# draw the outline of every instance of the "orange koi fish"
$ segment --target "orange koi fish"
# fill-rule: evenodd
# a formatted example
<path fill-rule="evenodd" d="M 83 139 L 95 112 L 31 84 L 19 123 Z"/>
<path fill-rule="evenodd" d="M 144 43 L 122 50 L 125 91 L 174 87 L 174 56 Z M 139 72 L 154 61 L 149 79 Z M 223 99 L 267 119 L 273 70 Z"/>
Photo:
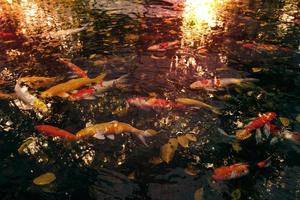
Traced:
<path fill-rule="evenodd" d="M 270 122 L 277 116 L 276 113 L 272 112 L 268 112 L 261 115 L 261 116 L 255 119 L 247 125 L 243 128 L 245 129 L 236 132 L 236 138 L 240 140 L 244 140 L 250 137 L 251 136 L 251 132 L 254 130 L 262 127 Z"/>
<path fill-rule="evenodd" d="M 0 100 L 13 100 L 17 98 L 16 94 L 14 93 L 12 93 L 8 94 L 1 91 L 0 92 Z"/>
<path fill-rule="evenodd" d="M 73 90 L 75 90 L 89 84 L 93 83 L 97 83 L 102 82 L 102 81 L 106 74 L 104 73 L 102 74 L 101 74 L 95 78 L 91 79 L 86 77 L 87 78 L 83 78 L 73 79 L 68 81 L 64 83 L 59 84 L 50 88 L 47 90 L 43 92 L 42 92 L 40 96 L 43 98 L 47 98 L 55 96 L 58 96 L 64 98 L 69 97 L 69 94 L 66 92 L 69 92 Z"/>
<path fill-rule="evenodd" d="M 78 76 L 84 78 L 84 77 L 88 77 L 86 72 L 84 71 L 78 66 L 68 61 L 66 60 L 68 59 L 59 59 L 59 61 L 69 67 L 69 69 L 70 69 Z"/>
<path fill-rule="evenodd" d="M 152 51 L 165 51 L 171 48 L 173 48 L 180 43 L 179 42 L 178 40 L 174 40 L 176 41 L 169 42 L 165 42 L 158 44 L 153 45 L 147 48 L 147 50 Z"/>
<path fill-rule="evenodd" d="M 219 79 L 215 77 L 214 79 L 206 79 L 200 80 L 195 82 L 190 85 L 190 88 L 195 90 L 198 89 L 203 89 L 209 91 L 215 91 L 220 90 L 231 85 L 239 85 L 246 82 L 256 82 L 260 80 L 253 78 L 246 78 L 242 79 L 234 78 L 221 78 Z"/>
<path fill-rule="evenodd" d="M 185 106 L 184 104 L 175 102 L 169 100 L 163 99 L 143 97 L 134 97 L 136 98 L 131 98 L 127 99 L 127 102 L 129 105 L 133 105 L 137 107 L 145 110 L 149 109 L 153 109 L 172 108 L 184 108 Z"/>
<path fill-rule="evenodd" d="M 131 133 L 135 135 L 147 146 L 147 144 L 144 137 L 148 137 L 153 135 L 156 134 L 156 131 L 150 129 L 146 130 L 140 130 L 128 124 L 116 121 L 112 121 L 110 122 L 102 123 L 89 126 L 83 129 L 76 133 L 76 136 L 78 139 L 92 136 L 98 139 L 102 139 L 106 138 L 103 136 L 105 136 L 111 139 L 114 139 L 114 135 L 124 133 L 126 132 Z"/>
<path fill-rule="evenodd" d="M 0 38 L 9 38 L 14 37 L 17 35 L 15 33 L 9 32 L 0 32 Z"/>
<path fill-rule="evenodd" d="M 35 126 L 35 128 L 38 132 L 46 136 L 57 137 L 64 139 L 71 140 L 76 140 L 77 138 L 76 136 L 69 132 L 65 130 L 49 125 L 39 125 Z"/>
<path fill-rule="evenodd" d="M 215 169 L 213 172 L 212 178 L 217 181 L 229 180 L 241 177 L 246 175 L 249 174 L 250 170 L 250 165 L 246 163 L 238 163 L 229 166 L 225 166 Z M 268 159 L 267 159 L 256 164 L 257 167 L 260 168 L 264 168 L 270 166 L 271 162 L 269 157 Z"/>

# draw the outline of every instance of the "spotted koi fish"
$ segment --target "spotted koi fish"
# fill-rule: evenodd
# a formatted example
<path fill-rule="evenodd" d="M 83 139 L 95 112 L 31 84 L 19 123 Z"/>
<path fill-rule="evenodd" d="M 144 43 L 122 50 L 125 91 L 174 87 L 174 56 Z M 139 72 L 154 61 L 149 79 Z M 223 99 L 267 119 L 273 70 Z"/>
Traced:
<path fill-rule="evenodd" d="M 228 166 L 224 166 L 219 168 L 216 168 L 213 172 L 212 178 L 217 181 L 221 181 L 235 179 L 246 175 L 249 174 L 250 170 L 250 165 L 246 163 L 239 163 Z M 264 168 L 270 166 L 271 162 L 269 157 L 268 159 L 267 159 L 256 164 L 257 167 L 260 168 Z"/>
<path fill-rule="evenodd" d="M 184 104 L 171 101 L 172 100 L 161 99 L 152 97 L 133 97 L 135 98 L 131 98 L 127 99 L 127 103 L 130 105 L 132 105 L 145 110 L 150 109 L 155 109 L 172 108 L 184 108 L 185 106 Z"/>

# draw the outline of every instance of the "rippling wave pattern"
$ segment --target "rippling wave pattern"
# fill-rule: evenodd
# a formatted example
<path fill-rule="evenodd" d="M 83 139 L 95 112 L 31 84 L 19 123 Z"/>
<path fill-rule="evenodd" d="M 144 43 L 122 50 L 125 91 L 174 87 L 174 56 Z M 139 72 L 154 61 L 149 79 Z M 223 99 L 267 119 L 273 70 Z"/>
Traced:
<path fill-rule="evenodd" d="M 153 199 L 157 200 L 244 199 L 300 199 L 300 159 L 300 5 L 299 0 L 265 1 L 257 0 L 64 0 L 0 0 L 0 199 Z"/>

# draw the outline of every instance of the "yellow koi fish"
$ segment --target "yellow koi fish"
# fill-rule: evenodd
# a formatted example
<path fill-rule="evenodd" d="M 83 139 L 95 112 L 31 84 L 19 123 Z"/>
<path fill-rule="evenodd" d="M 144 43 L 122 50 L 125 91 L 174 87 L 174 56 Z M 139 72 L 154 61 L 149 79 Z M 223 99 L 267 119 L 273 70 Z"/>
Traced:
<path fill-rule="evenodd" d="M 206 108 L 210 110 L 214 113 L 217 114 L 221 114 L 221 111 L 217 108 L 205 103 L 198 100 L 196 100 L 188 98 L 178 98 L 174 100 L 179 103 L 181 103 L 187 105 L 195 106 L 200 107 Z"/>
<path fill-rule="evenodd" d="M 102 82 L 102 81 L 106 75 L 106 73 L 103 73 L 93 79 L 91 79 L 87 77 L 75 79 L 70 80 L 64 83 L 59 84 L 50 88 L 47 90 L 43 92 L 42 92 L 40 96 L 43 98 L 47 98 L 55 96 L 58 96 L 64 98 L 68 97 L 69 95 L 67 92 L 78 89 L 79 88 L 86 85 L 93 83 L 97 83 Z"/>
<path fill-rule="evenodd" d="M 43 88 L 52 86 L 53 85 L 64 78 L 60 77 L 46 77 L 32 76 L 28 76 L 26 77 L 21 77 L 19 80 L 20 83 L 24 83 L 30 87 L 30 88 L 35 89 Z"/>
<path fill-rule="evenodd" d="M 79 139 L 87 137 L 92 136 L 98 139 L 102 139 L 106 138 L 103 136 L 105 136 L 111 139 L 114 139 L 114 135 L 127 132 L 136 135 L 147 147 L 147 144 L 144 137 L 154 136 L 152 135 L 156 134 L 156 131 L 150 129 L 146 130 L 140 130 L 128 124 L 116 121 L 110 121 L 112 122 L 107 122 L 93 125 L 85 128 L 76 133 L 77 140 L 78 139 Z"/>

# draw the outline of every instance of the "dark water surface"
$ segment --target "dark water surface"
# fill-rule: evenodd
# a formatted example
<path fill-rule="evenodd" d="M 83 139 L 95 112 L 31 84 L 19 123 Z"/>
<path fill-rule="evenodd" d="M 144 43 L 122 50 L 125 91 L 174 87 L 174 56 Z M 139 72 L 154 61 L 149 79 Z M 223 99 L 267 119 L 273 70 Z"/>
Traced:
<path fill-rule="evenodd" d="M 269 139 L 258 145 L 253 137 L 240 143 L 241 151 L 236 151 L 226 138 L 218 132 L 218 127 L 231 134 L 238 128 L 238 122 L 244 123 L 264 112 L 276 112 L 278 116 L 273 122 L 278 126 L 283 126 L 278 117 L 290 119 L 285 128 L 291 131 L 300 131 L 300 122 L 295 119 L 300 113 L 300 0 L 273 1 L 269 0 L 170 0 L 166 1 L 154 0 L 48 0 L 0 0 L 0 32 L 11 32 L 17 35 L 9 37 L 0 37 L 0 78 L 8 83 L 0 86 L 2 92 L 11 93 L 18 78 L 26 76 L 60 76 L 68 80 L 73 75 L 67 67 L 57 60 L 61 58 L 67 58 L 87 72 L 90 78 L 107 71 L 107 81 L 128 73 L 127 88 L 108 90 L 95 99 L 72 102 L 57 97 L 45 100 L 51 105 L 51 114 L 42 116 L 32 110 L 21 110 L 14 101 L 0 100 L 0 199 L 142 199 L 173 200 L 194 199 L 195 190 L 203 188 L 203 199 L 300 199 L 300 146 L 283 140 L 271 146 Z M 134 135 L 117 135 L 115 140 L 99 140 L 92 138 L 71 142 L 44 136 L 35 131 L 34 125 L 49 124 L 75 133 L 90 123 L 108 122 L 114 120 L 122 121 L 141 129 L 155 129 L 160 133 L 148 139 L 149 147 L 144 146 Z M 127 107 L 125 103 L 127 98 L 150 95 L 171 99 L 182 97 L 200 100 L 221 109 L 223 115 L 217 115 L 206 109 L 186 110 L 142 110 L 133 106 L 122 115 L 113 111 Z M 265 169 L 251 171 L 249 175 L 233 180 L 216 182 L 211 179 L 213 169 L 222 166 L 242 162 L 256 163 L 270 157 L 273 165 Z M 233 86 L 217 92 L 189 89 L 191 83 L 202 78 L 211 79 L 215 77 L 254 78 L 261 80 L 251 85 Z M 161 146 L 170 139 L 190 132 L 197 137 L 197 142 L 190 142 L 188 149 L 179 146 L 171 163 L 151 164 L 149 159 L 159 156 Z M 31 181 L 47 171 L 56 174 L 56 181 L 44 186 L 37 186 Z M 162 52 L 146 50 L 150 45 L 178 40 L 180 45 Z M 19 154 L 18 149 L 28 137 L 33 141 L 24 153 Z M 85 26 L 80 32 L 75 30 Z M 248 44 L 258 44 L 250 48 Z M 41 91 L 32 91 L 37 95 Z"/>

